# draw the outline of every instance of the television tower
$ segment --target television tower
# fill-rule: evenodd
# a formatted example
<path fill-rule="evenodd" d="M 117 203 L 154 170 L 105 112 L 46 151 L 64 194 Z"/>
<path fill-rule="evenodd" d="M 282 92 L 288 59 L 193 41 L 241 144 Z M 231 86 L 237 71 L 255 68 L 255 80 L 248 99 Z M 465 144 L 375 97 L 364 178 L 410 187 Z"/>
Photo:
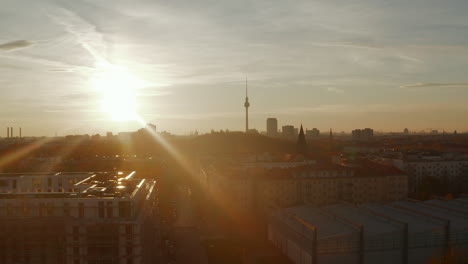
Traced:
<path fill-rule="evenodd" d="M 248 122 L 248 109 L 250 105 L 248 98 L 248 88 L 247 77 L 246 79 L 246 96 L 244 106 L 246 110 L 246 125 L 245 132 L 247 133 L 249 129 Z"/>

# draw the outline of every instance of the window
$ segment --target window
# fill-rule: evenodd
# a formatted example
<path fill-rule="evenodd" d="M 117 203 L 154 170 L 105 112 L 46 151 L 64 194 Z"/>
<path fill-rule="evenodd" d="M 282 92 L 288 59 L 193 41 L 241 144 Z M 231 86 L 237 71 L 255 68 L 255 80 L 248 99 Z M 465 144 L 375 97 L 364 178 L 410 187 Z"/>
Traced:
<path fill-rule="evenodd" d="M 104 203 L 103 201 L 99 201 L 98 204 L 98 215 L 100 218 L 104 218 Z"/>
<path fill-rule="evenodd" d="M 133 226 L 128 224 L 128 225 L 125 226 L 125 233 L 127 237 L 131 237 L 133 234 Z"/>
<path fill-rule="evenodd" d="M 52 180 L 49 176 L 49 178 L 47 178 L 47 182 L 49 188 L 50 187 L 52 186 Z"/>
<path fill-rule="evenodd" d="M 79 228 L 78 226 L 74 226 L 73 229 L 73 239 L 76 241 L 80 240 L 79 239 Z"/>
<path fill-rule="evenodd" d="M 8 181 L 6 180 L 0 180 L 0 187 L 8 187 Z"/>
<path fill-rule="evenodd" d="M 107 216 L 108 218 L 112 218 L 113 216 L 113 211 L 112 202 L 107 202 Z"/>
<path fill-rule="evenodd" d="M 12 216 L 13 214 L 13 209 L 11 205 L 12 204 L 8 204 L 6 205 L 7 211 L 7 216 Z"/>
<path fill-rule="evenodd" d="M 70 212 L 69 203 L 64 203 L 64 216 L 70 216 Z"/>
<path fill-rule="evenodd" d="M 131 205 L 129 201 L 120 201 L 119 204 L 119 217 L 130 217 L 131 215 Z"/>
<path fill-rule="evenodd" d="M 26 204 L 23 208 L 23 216 L 29 216 L 29 208 Z"/>
<path fill-rule="evenodd" d="M 39 188 L 42 187 L 42 179 L 38 178 L 34 178 L 33 177 L 32 182 L 33 187 Z"/>
<path fill-rule="evenodd" d="M 44 203 L 40 203 L 39 206 L 39 216 L 45 216 L 46 214 L 46 207 Z"/>
<path fill-rule="evenodd" d="M 53 203 L 47 203 L 47 215 L 49 216 L 53 216 L 54 207 Z"/>
<path fill-rule="evenodd" d="M 310 195 L 311 193 L 311 184 L 309 183 L 307 183 L 305 187 L 306 191 L 305 189 L 307 195 Z"/>
<path fill-rule="evenodd" d="M 84 217 L 85 210 L 84 205 L 83 203 L 79 203 L 79 216 L 80 218 Z"/>
<path fill-rule="evenodd" d="M 126 249 L 126 255 L 128 256 L 133 254 L 133 247 L 129 246 L 127 246 Z"/>

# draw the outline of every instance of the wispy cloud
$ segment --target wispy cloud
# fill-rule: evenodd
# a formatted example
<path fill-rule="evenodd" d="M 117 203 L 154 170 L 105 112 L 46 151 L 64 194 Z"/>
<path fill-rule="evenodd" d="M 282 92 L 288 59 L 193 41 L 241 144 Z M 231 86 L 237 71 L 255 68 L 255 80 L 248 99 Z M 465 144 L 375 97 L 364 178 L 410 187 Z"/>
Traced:
<path fill-rule="evenodd" d="M 343 94 L 344 92 L 344 90 L 334 87 L 327 87 L 327 91 L 333 93 L 339 94 Z"/>
<path fill-rule="evenodd" d="M 361 42 L 363 43 L 357 42 L 315 42 L 310 44 L 320 47 L 341 47 L 350 48 L 367 49 L 371 49 L 373 50 L 378 49 L 382 49 L 385 47 L 383 46 L 372 43 L 367 43 Z"/>
<path fill-rule="evenodd" d="M 329 104 L 325 105 L 320 105 L 313 107 L 292 107 L 282 108 L 277 111 L 277 113 L 290 115 L 294 115 L 316 113 L 328 113 L 351 114 L 356 113 L 360 114 L 365 113 L 425 113 L 433 111 L 466 111 L 468 108 L 465 104 L 454 104 L 450 105 L 442 104 L 437 105 L 431 104 L 398 105 L 390 104 L 368 104 L 364 105 L 358 104 Z"/>
<path fill-rule="evenodd" d="M 61 61 L 45 58 L 36 57 L 25 55 L 21 55 L 9 53 L 0 53 L 0 58 L 4 58 L 22 62 L 22 63 L 33 64 L 37 64 L 52 68 L 54 69 L 44 69 L 48 71 L 67 72 L 87 72 L 91 69 L 87 66 L 75 65 L 71 64 Z"/>
<path fill-rule="evenodd" d="M 97 62 L 101 62 L 105 61 L 105 55 L 107 51 L 107 47 L 106 43 L 102 34 L 96 30 L 96 26 L 91 24 L 79 16 L 75 13 L 63 8 L 59 8 L 48 13 L 49 17 L 53 19 L 56 23 L 62 26 L 66 32 L 73 36 L 76 40 Z"/>
<path fill-rule="evenodd" d="M 26 48 L 30 46 L 34 45 L 34 43 L 30 41 L 26 40 L 17 40 L 15 41 L 8 42 L 6 43 L 0 44 L 0 50 L 9 51 L 19 49 Z"/>
<path fill-rule="evenodd" d="M 400 88 L 415 88 L 434 87 L 468 87 L 468 83 L 414 83 L 416 84 L 412 84 L 404 85 L 400 86 Z"/>

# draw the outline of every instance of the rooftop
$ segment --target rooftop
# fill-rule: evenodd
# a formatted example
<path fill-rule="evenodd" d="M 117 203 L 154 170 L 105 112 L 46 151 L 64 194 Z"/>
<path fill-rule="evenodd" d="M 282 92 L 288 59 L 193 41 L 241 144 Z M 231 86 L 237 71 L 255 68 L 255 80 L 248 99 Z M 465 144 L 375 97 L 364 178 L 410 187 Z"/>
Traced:
<path fill-rule="evenodd" d="M 0 173 L 0 177 L 41 177 L 62 176 L 78 176 L 89 177 L 95 174 L 94 172 L 48 172 L 46 173 Z"/>
<path fill-rule="evenodd" d="M 321 239 L 344 236 L 355 233 L 358 228 L 362 226 L 366 236 L 383 235 L 401 231 L 407 223 L 409 233 L 417 233 L 432 232 L 437 229 L 442 228 L 450 221 L 451 234 L 456 234 L 460 230 L 466 230 L 468 227 L 468 214 L 466 201 L 462 199 L 449 200 L 409 201 L 403 201 L 384 205 L 378 204 L 366 204 L 358 206 L 347 204 L 338 204 L 321 207 L 307 205 L 297 206 L 281 210 L 275 215 L 281 215 L 281 219 L 298 232 L 302 232 L 305 227 L 301 225 L 301 221 L 317 229 L 317 238 Z"/>
<path fill-rule="evenodd" d="M 6 193 L 0 193 L 0 199 L 33 198 L 131 198 L 142 185 L 145 180 L 139 179 L 134 179 L 136 172 L 100 172 L 96 173 L 61 173 L 13 174 L 15 176 L 52 176 L 82 175 L 88 176 L 83 180 L 75 184 L 75 191 L 71 192 L 50 192 Z"/>

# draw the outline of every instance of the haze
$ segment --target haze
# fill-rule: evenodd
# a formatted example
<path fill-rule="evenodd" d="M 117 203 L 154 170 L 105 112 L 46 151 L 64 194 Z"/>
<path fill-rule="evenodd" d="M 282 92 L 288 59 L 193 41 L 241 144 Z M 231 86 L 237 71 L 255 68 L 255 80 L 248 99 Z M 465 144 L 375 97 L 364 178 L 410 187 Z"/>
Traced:
<path fill-rule="evenodd" d="M 102 61 L 120 69 L 140 83 L 134 87 L 136 111 L 144 121 L 157 124 L 159 128 L 178 134 L 215 129 L 242 130 L 244 125 L 244 79 L 249 78 L 250 127 L 264 130 L 266 117 L 277 117 L 280 125 L 304 123 L 304 127 L 347 131 L 359 127 L 372 127 L 377 130 L 400 131 L 407 126 L 413 130 L 433 129 L 468 130 L 464 117 L 468 111 L 468 80 L 466 76 L 468 65 L 468 2 L 425 0 L 401 1 L 254 1 L 206 1 L 202 2 L 172 1 L 41 1 L 2 0 L 0 14 L 0 90 L 0 126 L 23 127 L 25 136 L 79 133 L 101 133 L 133 130 L 142 126 L 139 122 L 130 120 L 114 120 L 102 107 L 102 103 L 112 92 L 103 93 L 93 86 L 93 79 L 102 72 Z"/>

